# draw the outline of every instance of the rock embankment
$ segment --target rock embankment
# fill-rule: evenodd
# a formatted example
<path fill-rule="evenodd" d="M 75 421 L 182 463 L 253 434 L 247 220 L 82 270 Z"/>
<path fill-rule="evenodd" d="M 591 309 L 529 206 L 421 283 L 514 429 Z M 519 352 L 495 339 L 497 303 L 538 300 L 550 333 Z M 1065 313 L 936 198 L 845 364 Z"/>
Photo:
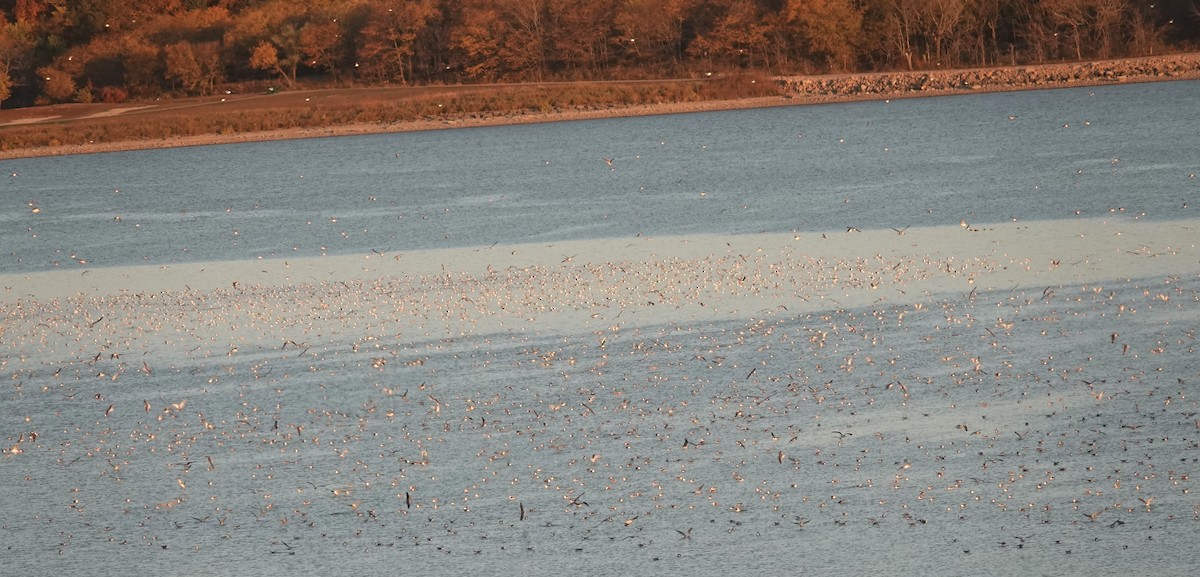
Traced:
<path fill-rule="evenodd" d="M 986 91 L 1006 91 L 1095 85 L 1128 82 L 1141 82 L 1200 78 L 1200 53 L 1090 62 L 952 70 L 809 76 L 793 76 L 780 78 L 783 92 L 789 98 L 808 100 L 841 100 L 852 98 L 923 96 Z"/>

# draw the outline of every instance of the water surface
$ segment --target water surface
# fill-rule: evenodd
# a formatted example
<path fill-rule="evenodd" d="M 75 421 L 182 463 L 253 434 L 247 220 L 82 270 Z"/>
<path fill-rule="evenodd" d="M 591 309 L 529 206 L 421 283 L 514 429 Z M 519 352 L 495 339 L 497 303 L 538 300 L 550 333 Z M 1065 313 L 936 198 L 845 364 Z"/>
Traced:
<path fill-rule="evenodd" d="M 1200 509 L 1192 484 L 1200 454 L 1195 337 L 1200 324 L 1200 262 L 1196 251 L 1197 82 L 1179 82 L 232 145 L 7 161 L 0 187 L 1 315 L 0 488 L 5 566 L 17 574 L 293 574 L 299 572 L 665 574 L 994 574 L 997 567 L 1024 574 L 1190 574 L 1200 559 L 1194 540 Z"/>

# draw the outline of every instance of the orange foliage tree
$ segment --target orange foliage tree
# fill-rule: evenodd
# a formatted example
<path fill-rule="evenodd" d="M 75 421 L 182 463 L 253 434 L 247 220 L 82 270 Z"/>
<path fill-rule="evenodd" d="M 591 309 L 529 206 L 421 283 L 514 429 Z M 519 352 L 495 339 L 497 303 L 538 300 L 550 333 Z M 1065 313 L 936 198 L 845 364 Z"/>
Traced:
<path fill-rule="evenodd" d="M 1191 0 L 1140 2 L 1133 0 L 10 0 L 0 2 L 0 103 L 26 103 L 89 99 L 91 91 L 109 88 L 144 98 L 172 92 L 206 93 L 224 81 L 254 81 L 269 75 L 291 86 L 303 78 L 324 82 L 404 83 L 624 78 L 695 75 L 735 68 L 784 73 L 797 71 L 883 69 L 1009 64 L 1153 54 L 1200 47 L 1200 16 Z"/>

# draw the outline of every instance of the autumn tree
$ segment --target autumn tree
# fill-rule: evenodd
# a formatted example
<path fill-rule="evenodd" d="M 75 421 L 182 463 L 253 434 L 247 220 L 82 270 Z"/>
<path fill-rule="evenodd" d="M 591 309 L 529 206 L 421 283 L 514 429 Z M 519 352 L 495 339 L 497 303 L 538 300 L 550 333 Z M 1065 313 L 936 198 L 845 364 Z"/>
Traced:
<path fill-rule="evenodd" d="M 266 70 L 273 72 L 290 85 L 294 82 L 298 68 L 303 59 L 299 31 L 308 20 L 307 1 L 285 2 L 277 0 L 268 0 L 244 11 L 232 20 L 232 25 L 223 33 L 222 46 L 229 58 L 239 65 L 248 67 L 247 72 Z M 272 61 L 269 47 L 274 49 Z"/>
<path fill-rule="evenodd" d="M 851 0 L 786 0 L 785 19 L 790 29 L 794 32 L 803 51 L 811 58 L 823 62 L 829 69 L 846 70 L 852 69 L 856 48 L 862 35 L 863 13 Z"/>
<path fill-rule="evenodd" d="M 136 29 L 140 23 L 149 18 L 176 10 L 181 8 L 177 0 L 72 0 L 68 2 L 61 0 L 51 0 L 52 12 L 63 15 L 69 25 L 67 33 L 74 39 L 82 43 L 101 34 L 120 34 Z"/>
<path fill-rule="evenodd" d="M 50 6 L 48 0 L 16 0 L 13 4 L 12 15 L 15 22 L 30 24 L 37 22 L 43 14 L 49 10 Z"/>
<path fill-rule="evenodd" d="M 166 72 L 168 77 L 180 84 L 188 93 L 201 95 L 210 94 L 214 91 L 216 83 L 222 79 L 223 75 L 218 43 L 212 42 L 193 44 L 187 40 L 165 47 Z"/>
<path fill-rule="evenodd" d="M 122 65 L 126 89 L 129 93 L 143 97 L 154 95 L 162 89 L 164 79 L 181 86 L 189 85 L 180 76 L 181 71 L 191 71 L 184 76 L 197 78 L 187 90 L 211 92 L 219 80 L 225 77 L 228 52 L 224 47 L 224 38 L 233 25 L 233 17 L 226 8 L 211 7 L 182 10 L 186 4 L 157 16 L 148 17 L 140 32 L 122 35 L 117 57 Z M 165 48 L 184 42 L 191 46 L 187 49 L 176 47 L 169 56 Z M 177 67 L 173 74 L 168 74 L 168 56 Z M 220 62 L 210 61 L 214 54 Z"/>
<path fill-rule="evenodd" d="M 460 59 L 452 40 L 454 32 L 461 21 L 461 3 L 454 0 L 440 0 L 435 2 L 437 14 L 428 23 L 424 31 L 417 38 L 413 46 L 414 55 L 413 62 L 413 75 L 420 75 L 420 80 L 431 81 L 458 81 L 461 70 L 457 67 Z"/>
<path fill-rule="evenodd" d="M 1130 10 L 1129 26 L 1130 36 L 1130 48 L 1133 54 L 1142 55 L 1153 55 L 1166 51 L 1166 42 L 1169 22 L 1161 22 L 1156 11 L 1157 7 L 1145 4 L 1140 4 Z M 1200 25 L 1200 8 L 1194 16 L 1196 21 Z"/>
<path fill-rule="evenodd" d="M 68 59 L 80 63 L 80 69 L 76 76 L 77 82 L 84 86 L 112 86 L 124 84 L 124 75 L 119 51 L 123 48 L 122 35 L 114 34 L 105 34 L 99 36 L 90 43 L 70 51 Z"/>
<path fill-rule="evenodd" d="M 377 82 L 406 82 L 410 75 L 414 53 L 413 47 L 418 37 L 425 31 L 429 24 L 438 14 L 436 3 L 432 0 L 413 0 L 398 4 L 380 0 L 369 4 L 369 20 L 359 35 L 356 53 L 359 65 L 358 71 L 360 75 Z"/>
<path fill-rule="evenodd" d="M 310 21 L 300 30 L 299 47 L 305 63 L 310 68 L 324 70 L 337 77 L 341 71 L 345 57 L 345 48 L 342 35 L 342 27 L 338 22 L 331 20 L 322 22 Z"/>
<path fill-rule="evenodd" d="M 252 51 L 250 56 L 249 63 L 252 68 L 259 70 L 272 72 L 285 81 L 289 87 L 294 83 L 292 79 L 285 67 L 285 63 L 281 60 L 279 51 L 275 44 L 267 40 L 262 40 Z"/>
<path fill-rule="evenodd" d="M 1070 39 L 1075 57 L 1078 61 L 1082 59 L 1083 28 L 1088 24 L 1085 5 L 1079 0 L 1045 0 L 1040 4 L 1050 22 L 1055 29 L 1062 30 L 1065 37 Z"/>
<path fill-rule="evenodd" d="M 462 20 L 452 33 L 451 40 L 454 47 L 462 56 L 464 73 L 471 77 L 483 80 L 494 80 L 502 73 L 499 43 L 499 35 L 501 31 L 497 10 L 493 2 L 468 2 L 462 9 Z"/>
<path fill-rule="evenodd" d="M 625 0 L 618 10 L 614 23 L 618 33 L 617 42 L 623 53 L 636 62 L 675 65 L 681 63 L 684 57 L 684 29 L 695 8 L 700 4 L 700 0 Z"/>
<path fill-rule="evenodd" d="M 1038 0 L 1023 1 L 1018 7 L 1020 24 L 1015 32 L 1016 41 L 1023 46 L 1027 61 L 1040 62 L 1058 58 L 1058 38 L 1053 25 Z"/>
<path fill-rule="evenodd" d="M 2 106 L 4 101 L 11 97 L 12 91 L 11 93 L 12 83 L 11 78 L 8 72 L 0 69 L 0 106 Z"/>
<path fill-rule="evenodd" d="M 768 50 L 771 14 L 765 11 L 753 0 L 727 0 L 727 2 L 710 4 L 713 16 L 704 30 L 700 31 L 687 48 L 688 54 L 710 61 L 716 61 L 743 67 L 769 67 Z"/>
<path fill-rule="evenodd" d="M 67 102 L 73 99 L 77 91 L 77 86 L 73 77 L 69 72 L 53 66 L 44 66 L 37 70 L 38 77 L 42 79 L 42 93 L 51 102 Z"/>
<path fill-rule="evenodd" d="M 124 74 L 123 88 L 130 94 L 141 97 L 148 97 L 156 94 L 160 91 L 161 80 L 164 76 L 163 60 L 160 55 L 160 48 L 136 36 L 128 36 L 123 39 L 120 55 Z"/>
<path fill-rule="evenodd" d="M 907 70 L 915 69 L 916 48 L 915 44 L 919 19 L 913 0 L 873 0 L 866 13 L 873 15 L 869 23 L 863 21 L 867 37 L 873 40 L 873 48 L 883 55 L 883 59 L 886 64 L 893 67 L 903 65 Z"/>
<path fill-rule="evenodd" d="M 145 39 L 162 46 L 186 40 L 193 43 L 208 42 L 224 42 L 226 33 L 231 29 L 234 23 L 233 17 L 225 8 L 211 7 L 148 17 L 139 34 L 127 35 Z"/>
<path fill-rule="evenodd" d="M 983 66 L 994 65 L 1000 62 L 1002 57 L 1001 42 L 1002 38 L 1011 43 L 1010 33 L 1011 19 L 1006 12 L 1006 6 L 1012 4 L 1010 0 L 974 0 L 970 10 L 965 15 L 964 21 L 967 37 L 964 49 L 975 53 L 975 64 Z"/>
<path fill-rule="evenodd" d="M 251 52 L 248 62 L 252 68 L 274 72 L 278 77 L 282 78 L 289 87 L 294 86 L 297 76 L 297 71 L 303 57 L 300 39 L 300 32 L 293 23 L 284 23 L 266 38 L 260 40 Z"/>
<path fill-rule="evenodd" d="M 1126 0 L 1093 0 L 1092 5 L 1092 22 L 1090 28 L 1089 44 L 1093 47 L 1092 57 L 1102 59 L 1112 58 L 1118 55 L 1118 46 L 1123 43 L 1122 31 L 1123 23 L 1127 20 L 1130 9 Z"/>
<path fill-rule="evenodd" d="M 549 15 L 553 22 L 551 28 L 554 32 L 553 41 L 553 50 L 565 72 L 571 76 L 593 76 L 606 67 L 611 59 L 610 46 L 615 35 L 614 17 L 618 0 L 552 0 Z"/>
<path fill-rule="evenodd" d="M 465 60 L 464 71 L 469 75 L 482 80 L 492 80 L 503 77 L 542 81 L 547 71 L 550 43 L 553 35 L 547 9 L 547 0 L 465 0 L 463 8 L 461 24 L 452 36 L 452 42 Z"/>
<path fill-rule="evenodd" d="M 0 0 L 0 102 L 6 104 L 88 99 L 91 89 L 146 98 L 170 89 L 198 93 L 211 92 L 224 77 L 237 82 L 270 74 L 291 86 L 308 74 L 329 74 L 337 82 L 354 77 L 370 82 L 434 82 L 567 79 L 677 75 L 711 65 L 780 71 L 882 69 L 1074 60 L 1160 53 L 1200 45 L 1200 15 L 1193 0 L 823 0 Z"/>
<path fill-rule="evenodd" d="M 0 104 L 9 99 L 15 86 L 22 83 L 25 76 L 34 61 L 34 49 L 36 44 L 31 32 L 32 28 L 29 24 L 22 22 L 10 23 L 0 23 Z"/>
<path fill-rule="evenodd" d="M 937 67 L 957 66 L 960 62 L 958 50 L 963 35 L 959 34 L 965 11 L 963 0 L 925 0 L 921 5 L 921 30 L 925 43 L 927 61 Z"/>

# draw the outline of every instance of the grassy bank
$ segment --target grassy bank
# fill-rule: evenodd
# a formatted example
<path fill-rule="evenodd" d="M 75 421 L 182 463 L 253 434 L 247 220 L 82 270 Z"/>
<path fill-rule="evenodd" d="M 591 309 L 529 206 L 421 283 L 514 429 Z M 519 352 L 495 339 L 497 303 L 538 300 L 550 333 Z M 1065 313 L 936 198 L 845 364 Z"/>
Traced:
<path fill-rule="evenodd" d="M 240 134 L 295 129 L 307 129 L 356 124 L 392 124 L 419 121 L 483 118 L 539 113 L 582 111 L 631 106 L 727 100 L 779 95 L 779 85 L 764 75 L 732 75 L 703 80 L 602 83 L 539 84 L 414 90 L 411 95 L 399 96 L 383 91 L 362 90 L 351 97 L 330 97 L 331 91 L 314 91 L 325 98 L 301 98 L 303 92 L 277 94 L 258 98 L 171 108 L 159 105 L 121 115 L 58 118 L 0 127 L 0 151 L 134 141 L 148 141 L 191 136 Z"/>

